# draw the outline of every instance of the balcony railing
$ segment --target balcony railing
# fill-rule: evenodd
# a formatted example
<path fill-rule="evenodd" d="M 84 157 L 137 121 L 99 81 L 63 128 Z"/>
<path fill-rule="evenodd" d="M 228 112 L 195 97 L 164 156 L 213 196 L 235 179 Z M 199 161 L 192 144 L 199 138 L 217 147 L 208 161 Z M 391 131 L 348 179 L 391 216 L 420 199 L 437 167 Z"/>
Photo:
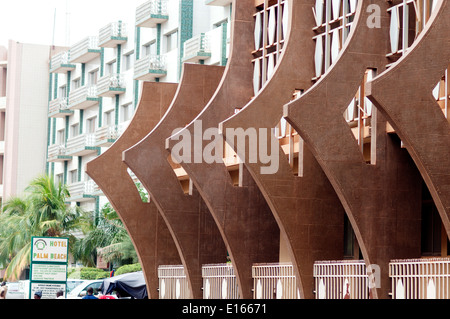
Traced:
<path fill-rule="evenodd" d="M 208 36 L 202 33 L 188 40 L 184 43 L 184 47 L 183 62 L 198 62 L 201 60 L 205 60 L 211 57 L 211 53 L 209 44 L 209 40 Z"/>
<path fill-rule="evenodd" d="M 394 260 L 389 263 L 389 275 L 391 279 L 392 287 L 392 299 L 450 299 L 450 258 L 432 258 L 430 259 Z"/>
<path fill-rule="evenodd" d="M 100 128 L 96 130 L 95 137 L 96 135 L 96 146 L 101 147 L 106 147 L 112 145 L 120 136 L 125 130 L 129 122 L 125 122 L 127 123 L 121 123 L 117 125 L 107 125 Z"/>
<path fill-rule="evenodd" d="M 95 145 L 95 133 L 90 133 L 88 134 L 81 134 L 75 137 L 69 138 L 67 141 L 67 154 L 73 156 L 83 156 L 88 154 L 97 152 L 99 149 Z"/>
<path fill-rule="evenodd" d="M 275 263 L 273 264 L 255 264 L 252 268 L 252 276 L 254 280 L 254 299 L 299 299 L 299 291 L 297 286 L 292 264 L 281 264 Z"/>
<path fill-rule="evenodd" d="M 217 264 L 213 265 L 202 265 L 203 289 L 203 299 L 239 299 L 239 294 L 236 275 L 235 277 L 234 269 L 231 264 Z"/>
<path fill-rule="evenodd" d="M 115 47 L 119 44 L 124 44 L 127 40 L 127 24 L 121 21 L 117 21 L 109 24 L 102 28 L 99 32 L 99 47 Z"/>
<path fill-rule="evenodd" d="M 66 73 L 67 71 L 71 71 L 75 69 L 76 67 L 75 65 L 70 63 L 70 55 L 69 51 L 63 51 L 51 57 L 50 64 L 50 72 L 53 73 Z"/>
<path fill-rule="evenodd" d="M 184 270 L 184 267 L 181 265 L 170 265 L 166 266 L 158 266 L 159 290 L 159 299 L 188 299 L 190 295 L 188 284 Z"/>
<path fill-rule="evenodd" d="M 68 99 L 66 98 L 58 98 L 49 102 L 49 117 L 55 118 L 68 116 L 74 113 L 72 110 L 68 109 Z"/>
<path fill-rule="evenodd" d="M 97 84 L 97 92 L 98 96 L 107 97 L 112 97 L 116 95 L 125 93 L 126 89 L 126 84 L 124 78 L 122 74 L 110 74 L 104 76 L 100 78 Z"/>
<path fill-rule="evenodd" d="M 72 46 L 70 50 L 70 63 L 84 63 L 88 62 L 97 57 L 100 56 L 101 51 L 98 45 L 98 37 L 94 36 L 86 38 Z"/>
<path fill-rule="evenodd" d="M 74 183 L 68 185 L 68 189 L 70 196 L 68 200 L 71 201 L 76 201 L 78 202 L 94 200 L 97 197 L 94 195 L 95 189 L 95 183 L 92 179 L 87 181 L 82 181 Z"/>
<path fill-rule="evenodd" d="M 316 262 L 314 265 L 314 273 L 316 292 L 316 299 L 369 299 L 369 280 L 364 261 L 348 260 L 344 260 L 342 261 L 328 261 Z"/>
<path fill-rule="evenodd" d="M 64 144 L 53 144 L 55 145 L 50 145 L 48 148 L 48 155 L 47 157 L 49 162 L 60 162 L 70 160 L 72 159 L 72 156 L 67 155 L 67 150 Z"/>
<path fill-rule="evenodd" d="M 96 86 L 83 86 L 73 90 L 69 94 L 69 109 L 85 109 L 90 107 L 99 103 L 99 98 L 97 94 L 97 90 Z"/>
<path fill-rule="evenodd" d="M 156 25 L 164 22 L 168 20 L 167 0 L 150 0 L 139 6 L 136 10 L 136 26 L 141 27 L 147 27 L 151 28 L 156 27 Z"/>
<path fill-rule="evenodd" d="M 166 61 L 165 56 L 159 55 L 150 55 L 142 58 L 136 61 L 134 71 L 134 79 L 137 80 L 150 81 L 163 77 L 167 75 Z"/>

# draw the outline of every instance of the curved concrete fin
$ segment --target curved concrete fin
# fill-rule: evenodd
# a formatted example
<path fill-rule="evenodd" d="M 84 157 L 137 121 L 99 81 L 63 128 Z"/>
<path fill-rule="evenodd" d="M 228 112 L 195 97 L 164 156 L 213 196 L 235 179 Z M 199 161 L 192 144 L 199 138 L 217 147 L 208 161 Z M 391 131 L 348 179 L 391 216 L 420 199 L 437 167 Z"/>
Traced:
<path fill-rule="evenodd" d="M 431 16 L 426 28 L 419 36 L 415 43 L 410 47 L 405 55 L 394 65 L 367 84 L 368 96 L 388 120 L 395 130 L 413 159 L 429 189 L 449 237 L 450 237 L 450 129 L 447 113 L 447 119 L 441 108 L 431 94 L 431 89 L 441 78 L 450 64 L 450 42 L 442 39 L 450 34 L 450 5 L 448 0 L 439 1 L 434 11 L 436 13 Z"/>
<path fill-rule="evenodd" d="M 336 61 L 318 81 L 304 94 L 295 100 L 284 106 L 284 116 L 306 142 L 333 186 L 345 209 L 353 228 L 366 265 L 377 264 L 381 266 L 381 287 L 371 289 L 371 297 L 376 298 L 389 298 L 390 284 L 388 270 L 388 262 L 393 258 L 411 258 L 420 254 L 420 177 L 408 154 L 400 148 L 400 143 L 386 133 L 386 121 L 380 113 L 373 109 L 371 140 L 372 159 L 377 159 L 370 163 L 366 162 L 351 129 L 342 115 L 362 83 L 366 69 L 373 68 L 383 72 L 387 63 L 389 26 L 374 27 L 370 24 L 373 5 L 379 9 L 381 23 L 389 22 L 388 3 L 384 1 L 369 1 L 363 0 L 358 2 L 356 15 L 348 39 Z M 408 237 L 408 241 L 400 240 Z"/>
<path fill-rule="evenodd" d="M 293 263 L 301 298 L 313 298 L 314 282 L 312 270 L 314 261 L 318 259 L 322 260 L 343 258 L 343 218 L 344 210 L 327 178 L 308 149 L 301 146 L 303 153 L 301 164 L 303 168 L 303 176 L 295 176 L 293 170 L 283 150 L 278 145 L 278 170 L 273 174 L 263 174 L 261 168 L 265 166 L 261 161 L 252 164 L 246 154 L 240 154 L 240 158 L 245 158 L 245 164 L 267 201 L 278 224 L 289 251 L 288 260 Z M 314 6 L 314 0 L 288 1 L 290 8 L 289 27 L 281 58 L 271 78 L 260 91 L 257 96 L 238 113 L 220 124 L 221 131 L 231 144 L 232 132 L 237 128 L 247 129 L 252 127 L 266 129 L 271 136 L 266 139 L 270 143 L 272 134 L 269 130 L 276 126 L 283 114 L 283 105 L 291 100 L 295 90 L 307 90 L 311 85 L 311 80 L 314 76 L 314 68 L 310 58 L 314 56 L 314 43 L 311 39 L 314 35 L 312 29 L 316 24 L 309 8 Z M 291 145 L 295 137 L 289 136 Z"/>
<path fill-rule="evenodd" d="M 189 123 L 202 110 L 217 88 L 224 72 L 224 67 L 192 64 L 184 64 L 182 77 L 174 99 L 168 110 L 156 127 L 144 138 L 123 153 L 123 160 L 141 181 L 164 218 L 178 248 L 191 291 L 191 297 L 195 299 L 202 299 L 202 264 L 226 262 L 226 247 L 208 209 L 199 195 L 194 189 L 191 195 L 185 193 L 173 168 L 179 168 L 169 160 L 170 154 L 165 148 L 165 139 L 175 130 L 179 130 Z"/>
<path fill-rule="evenodd" d="M 235 2 L 235 13 L 240 16 L 234 18 L 231 53 L 224 76 L 215 94 L 202 111 L 188 126 L 176 134 L 167 139 L 168 150 L 174 151 L 181 136 L 194 136 L 193 145 L 190 149 L 188 161 L 181 159 L 180 163 L 191 179 L 210 210 L 227 246 L 237 279 L 240 297 L 248 299 L 253 297 L 252 265 L 256 263 L 275 262 L 279 260 L 279 229 L 264 198 L 252 178 L 244 167 L 240 166 L 239 172 L 242 187 L 234 186 L 228 170 L 223 161 L 223 138 L 218 135 L 218 126 L 219 122 L 233 115 L 236 109 L 242 108 L 251 98 L 253 94 L 253 71 L 251 50 L 253 50 L 254 2 L 245 0 Z M 209 147 L 213 147 L 216 151 L 208 152 Z"/>
<path fill-rule="evenodd" d="M 156 83 L 144 82 L 140 101 L 134 116 L 127 129 L 109 149 L 95 159 L 87 163 L 86 172 L 98 185 L 122 220 L 134 244 L 144 272 L 148 289 L 149 298 L 158 299 L 158 265 L 179 264 L 180 260 L 177 250 L 166 225 L 153 202 L 147 203 L 143 202 L 134 183 L 127 170 L 127 166 L 122 162 L 122 152 L 136 143 L 147 134 L 149 129 L 156 125 L 172 100 L 178 84 L 166 83 Z"/>

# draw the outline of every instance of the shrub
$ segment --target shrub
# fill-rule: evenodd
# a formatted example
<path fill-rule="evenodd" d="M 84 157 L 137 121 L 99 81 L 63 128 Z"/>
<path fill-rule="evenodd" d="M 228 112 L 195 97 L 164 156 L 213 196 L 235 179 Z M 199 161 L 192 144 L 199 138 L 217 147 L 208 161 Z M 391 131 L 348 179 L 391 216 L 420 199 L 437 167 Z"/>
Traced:
<path fill-rule="evenodd" d="M 134 272 L 142 270 L 141 264 L 139 263 L 134 263 L 136 264 L 132 264 L 124 265 L 120 267 L 115 271 L 115 275 L 118 275 L 126 273 Z"/>

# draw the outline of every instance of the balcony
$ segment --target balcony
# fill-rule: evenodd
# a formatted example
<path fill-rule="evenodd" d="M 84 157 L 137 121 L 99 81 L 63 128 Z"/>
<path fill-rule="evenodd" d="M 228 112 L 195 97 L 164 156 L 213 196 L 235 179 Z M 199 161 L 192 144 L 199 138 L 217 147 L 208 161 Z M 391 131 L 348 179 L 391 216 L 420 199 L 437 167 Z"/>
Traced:
<path fill-rule="evenodd" d="M 188 40 L 184 43 L 184 47 L 183 62 L 191 62 L 196 63 L 202 60 L 205 60 L 211 57 L 211 53 L 209 45 L 209 41 L 208 37 L 203 33 L 199 34 L 199 35 L 192 38 Z"/>
<path fill-rule="evenodd" d="M 254 294 L 253 299 L 300 299 L 299 291 L 294 273 L 293 265 L 289 263 L 262 263 L 252 265 L 252 276 L 254 283 L 254 288 L 253 290 Z"/>
<path fill-rule="evenodd" d="M 69 51 L 63 51 L 51 57 L 50 62 L 50 72 L 53 73 L 65 73 L 69 71 L 75 70 L 76 66 L 75 65 L 70 63 L 70 55 Z"/>
<path fill-rule="evenodd" d="M 90 61 L 97 57 L 101 55 L 101 50 L 98 45 L 98 37 L 88 37 L 83 40 L 72 46 L 70 50 L 70 63 L 85 63 Z"/>
<path fill-rule="evenodd" d="M 186 276 L 183 265 L 162 265 L 158 267 L 159 289 L 159 299 L 189 299 L 190 293 Z"/>
<path fill-rule="evenodd" d="M 48 147 L 48 157 L 47 155 L 48 162 L 62 162 L 67 161 L 72 159 L 72 156 L 70 156 L 66 155 L 66 148 L 64 144 L 55 144 Z"/>
<path fill-rule="evenodd" d="M 58 98 L 49 102 L 49 111 L 48 116 L 52 118 L 63 118 L 70 115 L 74 113 L 75 112 L 69 109 L 68 108 L 68 99 L 66 98 Z"/>
<path fill-rule="evenodd" d="M 97 196 L 94 195 L 96 186 L 95 187 L 95 183 L 92 179 L 88 181 L 84 181 L 73 183 L 68 185 L 68 188 L 70 196 L 68 199 L 71 202 L 80 202 L 91 201 L 95 200 Z"/>
<path fill-rule="evenodd" d="M 127 35 L 126 23 L 123 23 L 122 21 L 119 21 L 108 24 L 99 31 L 98 43 L 99 47 L 104 47 L 113 48 L 120 44 L 124 43 L 128 40 Z"/>
<path fill-rule="evenodd" d="M 231 263 L 224 264 L 211 264 L 202 266 L 203 290 L 203 299 L 239 299 L 239 293 L 236 275 L 235 274 L 234 269 Z"/>
<path fill-rule="evenodd" d="M 110 125 L 104 126 L 96 130 L 95 136 L 96 140 L 96 146 L 99 147 L 108 147 L 112 145 L 120 136 L 125 130 L 129 122 L 125 122 L 118 125 Z"/>
<path fill-rule="evenodd" d="M 228 5 L 232 3 L 232 0 L 206 0 L 205 3 L 206 5 L 217 6 L 224 6 Z"/>
<path fill-rule="evenodd" d="M 95 133 L 90 133 L 88 134 L 81 134 L 77 136 L 67 139 L 67 155 L 74 156 L 84 156 L 90 154 L 99 152 L 99 148 L 95 146 Z"/>
<path fill-rule="evenodd" d="M 137 80 L 149 81 L 153 81 L 157 78 L 161 78 L 167 75 L 167 72 L 165 56 L 157 55 L 150 55 L 142 58 L 136 61 L 134 71 L 134 79 Z"/>
<path fill-rule="evenodd" d="M 83 86 L 79 88 L 74 90 L 69 93 L 69 109 L 85 109 L 90 107 L 99 103 L 100 99 L 97 94 L 96 86 Z"/>
<path fill-rule="evenodd" d="M 168 20 L 167 0 L 151 0 L 137 7 L 136 12 L 136 27 L 143 27 L 154 28 L 158 24 L 160 24 Z"/>
<path fill-rule="evenodd" d="M 98 96 L 105 97 L 112 97 L 116 95 L 125 93 L 126 89 L 126 85 L 122 74 L 110 74 L 100 78 L 97 84 L 97 92 Z"/>

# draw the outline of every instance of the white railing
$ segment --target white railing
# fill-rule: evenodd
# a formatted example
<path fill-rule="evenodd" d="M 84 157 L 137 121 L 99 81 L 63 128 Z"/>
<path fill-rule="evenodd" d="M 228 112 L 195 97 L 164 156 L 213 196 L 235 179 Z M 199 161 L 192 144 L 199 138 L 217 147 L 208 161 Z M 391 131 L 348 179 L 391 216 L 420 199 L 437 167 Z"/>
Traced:
<path fill-rule="evenodd" d="M 158 267 L 159 289 L 159 299 L 188 299 L 190 295 L 187 279 L 182 265 L 166 265 Z"/>
<path fill-rule="evenodd" d="M 365 263 L 361 260 L 345 260 L 341 261 L 322 261 L 314 263 L 314 275 L 315 281 L 316 299 L 369 299 L 369 282 Z"/>
<path fill-rule="evenodd" d="M 165 56 L 161 55 L 150 55 L 142 58 L 136 61 L 135 66 L 134 72 L 135 76 L 139 76 L 149 72 L 152 71 L 157 71 L 166 72 L 166 60 Z"/>
<path fill-rule="evenodd" d="M 203 33 L 200 34 L 184 42 L 184 57 L 188 57 L 197 55 L 200 52 L 205 53 L 209 53 L 210 51 L 209 40 L 207 35 Z"/>
<path fill-rule="evenodd" d="M 255 264 L 252 268 L 252 275 L 254 282 L 254 299 L 299 299 L 299 294 L 292 264 L 272 263 L 274 264 Z"/>
<path fill-rule="evenodd" d="M 99 45 L 100 45 L 110 40 L 114 37 L 127 37 L 127 24 L 122 22 L 123 21 L 116 21 L 118 22 L 114 22 L 107 24 L 107 25 L 100 29 L 99 34 L 98 41 Z"/>
<path fill-rule="evenodd" d="M 97 129 L 95 134 L 97 142 L 99 141 L 106 140 L 115 140 L 119 138 L 121 134 L 125 131 L 127 124 L 128 126 L 128 121 L 127 123 L 123 123 L 116 125 L 112 125 L 102 126 L 101 128 Z"/>
<path fill-rule="evenodd" d="M 97 98 L 98 96 L 97 94 L 97 90 L 96 86 L 83 86 L 71 91 L 69 94 L 69 106 L 73 105 L 86 100 L 88 98 Z"/>
<path fill-rule="evenodd" d="M 136 24 L 138 24 L 147 19 L 152 15 L 161 15 L 165 16 L 168 15 L 167 6 L 167 0 L 150 0 L 152 1 L 148 1 L 141 5 L 137 7 L 136 12 Z"/>
<path fill-rule="evenodd" d="M 70 52 L 70 61 L 74 61 L 75 60 L 90 50 L 100 50 L 99 46 L 98 45 L 98 37 L 96 36 L 91 36 L 82 40 L 71 47 Z"/>
<path fill-rule="evenodd" d="M 450 299 L 450 258 L 432 258 L 430 259 L 394 260 L 389 263 L 389 275 L 391 279 L 392 287 L 392 299 Z"/>
<path fill-rule="evenodd" d="M 97 84 L 97 90 L 98 94 L 108 91 L 111 89 L 125 88 L 126 86 L 123 75 L 121 74 L 110 74 L 104 76 L 100 78 Z"/>
<path fill-rule="evenodd" d="M 51 70 L 54 70 L 62 65 L 67 64 L 69 64 L 70 56 L 70 55 L 69 51 L 62 51 L 64 52 L 60 52 L 57 54 L 52 56 L 51 59 Z"/>
<path fill-rule="evenodd" d="M 49 113 L 53 113 L 61 110 L 65 110 L 68 109 L 68 98 L 56 98 L 58 99 L 51 100 L 49 103 Z"/>
<path fill-rule="evenodd" d="M 239 294 L 236 275 L 235 277 L 234 269 L 231 264 L 213 264 L 209 265 L 202 265 L 203 289 L 203 299 L 239 299 Z"/>
<path fill-rule="evenodd" d="M 66 148 L 64 144 L 53 144 L 48 147 L 48 157 L 50 158 L 58 156 L 62 156 L 66 155 Z"/>
<path fill-rule="evenodd" d="M 68 190 L 71 197 L 75 195 L 85 194 L 89 195 L 94 193 L 96 186 L 95 182 L 93 180 L 89 180 L 87 181 L 82 181 L 70 184 L 68 184 Z"/>
<path fill-rule="evenodd" d="M 69 138 L 67 141 L 67 148 L 70 152 L 77 149 L 81 149 L 87 147 L 94 147 L 95 145 L 95 133 L 90 133 L 88 134 L 81 134 L 75 137 Z"/>

